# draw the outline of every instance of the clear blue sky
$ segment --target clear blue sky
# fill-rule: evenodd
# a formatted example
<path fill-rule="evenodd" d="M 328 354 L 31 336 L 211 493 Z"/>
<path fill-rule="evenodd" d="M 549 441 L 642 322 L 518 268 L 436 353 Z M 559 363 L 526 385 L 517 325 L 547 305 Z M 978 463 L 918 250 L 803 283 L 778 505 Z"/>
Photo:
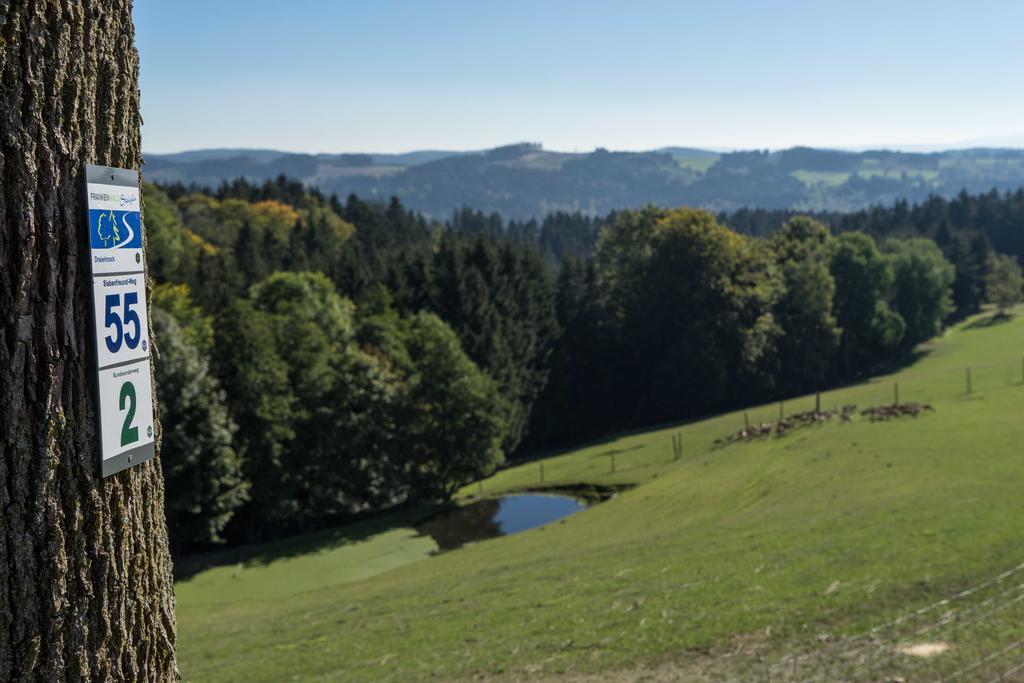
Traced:
<path fill-rule="evenodd" d="M 414 1 L 137 0 L 134 12 L 141 63 L 144 148 L 153 153 L 208 147 L 260 147 L 310 152 L 478 149 L 518 141 L 537 141 L 554 150 L 643 149 L 674 145 L 726 148 L 777 148 L 800 144 L 835 147 L 997 144 L 1024 145 L 1024 51 L 1021 47 L 1024 4 L 1018 1 L 729 1 L 478 0 Z"/>

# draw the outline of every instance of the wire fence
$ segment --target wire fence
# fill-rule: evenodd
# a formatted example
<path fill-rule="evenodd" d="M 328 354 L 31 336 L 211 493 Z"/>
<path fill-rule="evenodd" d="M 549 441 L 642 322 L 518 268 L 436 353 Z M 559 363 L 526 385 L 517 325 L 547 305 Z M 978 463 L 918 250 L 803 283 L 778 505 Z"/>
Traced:
<path fill-rule="evenodd" d="M 741 676 L 726 678 L 743 680 L 820 682 L 917 681 L 1024 681 L 1024 562 L 996 576 L 924 607 L 909 610 L 865 632 L 842 638 L 820 637 L 770 662 L 762 656 L 747 656 Z M 956 397 L 968 400 L 981 393 L 1024 386 L 1024 358 L 1016 360 L 921 372 L 899 373 L 855 387 L 827 392 L 791 403 L 791 410 L 815 413 L 831 409 L 841 416 L 842 405 L 858 404 L 857 415 L 870 406 L 923 405 Z M 786 404 L 761 408 L 753 418 L 748 414 L 745 423 L 755 420 L 773 421 L 777 429 L 779 413 L 785 420 Z"/>
<path fill-rule="evenodd" d="M 965 396 L 982 391 L 1021 385 L 1024 380 L 1024 356 L 999 362 L 966 364 L 959 367 L 948 367 L 925 371 L 916 370 L 901 372 L 875 378 L 864 384 L 821 392 L 823 397 L 840 397 L 844 395 L 860 396 L 877 401 L 892 402 L 894 398 L 894 385 L 898 384 L 900 389 L 899 401 L 939 399 Z"/>
<path fill-rule="evenodd" d="M 624 445 L 610 442 L 607 449 L 594 452 L 585 463 L 576 458 L 547 458 L 519 467 L 532 468 L 532 473 L 518 479 L 517 486 L 552 486 L 593 476 L 626 475 L 634 471 L 696 457 L 705 458 L 711 449 L 731 443 L 785 435 L 810 425 L 861 420 L 885 420 L 927 414 L 934 403 L 954 399 L 971 400 L 995 391 L 1024 387 L 1024 355 L 992 363 L 970 364 L 927 371 L 909 370 L 875 378 L 862 384 L 826 390 L 813 394 L 767 404 L 701 421 L 722 429 L 709 440 L 706 434 L 695 434 L 690 426 L 682 426 L 663 433 L 664 444 L 638 443 Z M 476 482 L 477 494 L 486 494 L 490 487 L 483 480 Z M 864 410 L 879 409 L 874 415 L 864 415 Z M 888 410 L 895 406 L 902 410 Z"/>
<path fill-rule="evenodd" d="M 1024 681 L 1024 562 L 987 580 L 923 607 L 907 610 L 866 631 L 838 638 L 822 633 L 779 656 L 763 650 L 737 651 L 715 659 L 706 676 L 709 680 L 826 683 L 910 682 Z M 747 432 L 746 439 L 785 437 L 787 431 L 779 431 L 779 424 L 792 424 L 796 429 L 819 422 L 873 419 L 863 414 L 866 409 L 887 406 L 923 406 L 952 399 L 971 400 L 984 394 L 1004 390 L 1024 390 L 1024 356 L 1000 362 L 896 373 L 859 385 L 831 390 L 712 419 L 724 427 L 723 438 Z M 598 474 L 615 474 L 680 460 L 697 453 L 704 458 L 713 443 L 688 443 L 689 429 L 683 426 L 668 433 L 671 449 L 650 449 L 640 445 L 613 445 L 595 455 L 586 466 Z M 560 462 L 556 459 L 536 464 L 539 484 L 560 479 L 560 467 L 571 468 L 574 477 L 580 477 L 580 462 Z M 913 411 L 895 416 L 921 414 Z"/>
<path fill-rule="evenodd" d="M 677 678 L 657 678 L 651 680 L 735 681 L 774 683 L 964 683 L 976 681 L 992 683 L 1024 680 L 1024 565 L 1019 565 L 996 577 L 921 608 L 908 610 L 864 632 L 841 638 L 820 634 L 795 647 L 790 640 L 788 649 L 781 654 L 769 645 L 740 646 L 735 650 L 706 658 L 697 669 L 688 669 Z"/>
<path fill-rule="evenodd" d="M 728 679 L 795 682 L 870 681 L 1024 681 L 1024 563 L 989 580 L 924 607 L 906 612 L 863 633 L 839 639 L 818 638 L 797 651 L 788 653 L 768 664 L 761 656 L 751 655 L 739 670 L 734 665 Z"/>

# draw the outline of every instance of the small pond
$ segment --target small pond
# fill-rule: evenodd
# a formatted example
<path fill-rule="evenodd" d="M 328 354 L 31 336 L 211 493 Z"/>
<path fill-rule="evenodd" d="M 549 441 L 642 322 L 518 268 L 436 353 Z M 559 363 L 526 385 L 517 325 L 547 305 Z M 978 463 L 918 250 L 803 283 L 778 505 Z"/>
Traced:
<path fill-rule="evenodd" d="M 438 551 L 452 550 L 468 543 L 516 533 L 552 522 L 577 512 L 585 507 L 585 503 L 569 496 L 538 494 L 518 494 L 482 500 L 439 514 L 421 523 L 416 527 L 421 535 L 432 537 L 438 545 Z"/>

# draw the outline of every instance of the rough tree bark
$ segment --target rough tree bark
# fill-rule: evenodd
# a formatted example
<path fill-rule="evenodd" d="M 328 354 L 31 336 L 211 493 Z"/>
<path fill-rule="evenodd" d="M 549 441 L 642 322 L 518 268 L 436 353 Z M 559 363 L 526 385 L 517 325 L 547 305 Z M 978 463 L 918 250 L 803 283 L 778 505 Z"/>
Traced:
<path fill-rule="evenodd" d="M 163 480 L 158 458 L 104 480 L 99 476 L 89 329 L 89 271 L 79 258 L 85 246 L 82 224 L 84 162 L 139 169 L 141 157 L 138 67 L 130 0 L 0 0 L 0 681 L 126 680 L 165 681 L 177 678 L 171 566 L 163 507 Z"/>

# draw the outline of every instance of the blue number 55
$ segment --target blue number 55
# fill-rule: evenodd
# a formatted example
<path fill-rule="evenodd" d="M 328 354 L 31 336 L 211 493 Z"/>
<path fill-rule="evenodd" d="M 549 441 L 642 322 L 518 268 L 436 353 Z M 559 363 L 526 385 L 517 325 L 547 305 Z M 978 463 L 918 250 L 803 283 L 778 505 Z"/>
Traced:
<path fill-rule="evenodd" d="M 141 321 L 136 311 L 131 308 L 138 303 L 138 295 L 134 292 L 129 292 L 124 295 L 123 320 L 115 309 L 119 307 L 121 300 L 120 294 L 110 294 L 105 296 L 105 303 L 104 326 L 109 329 L 113 325 L 114 334 L 105 337 L 106 346 L 111 353 L 117 353 L 124 342 L 130 350 L 138 346 L 141 336 Z M 133 328 L 133 333 L 127 335 L 124 328 L 130 324 Z"/>

